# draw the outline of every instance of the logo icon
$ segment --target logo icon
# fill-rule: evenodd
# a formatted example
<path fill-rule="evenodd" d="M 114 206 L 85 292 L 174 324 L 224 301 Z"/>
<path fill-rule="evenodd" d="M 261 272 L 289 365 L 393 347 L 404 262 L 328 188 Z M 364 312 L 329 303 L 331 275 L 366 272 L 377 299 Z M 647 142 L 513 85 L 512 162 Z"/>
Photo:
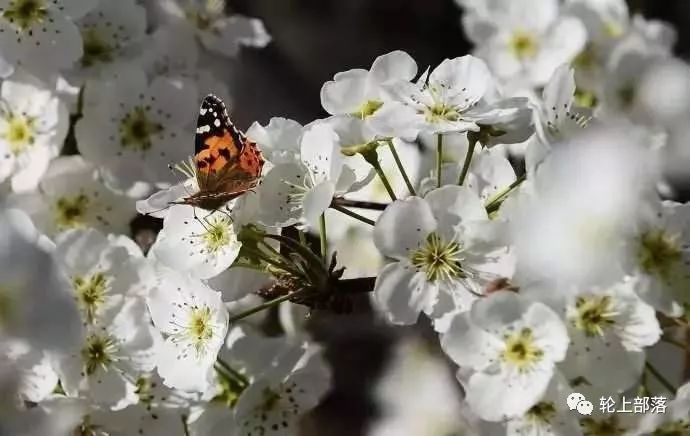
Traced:
<path fill-rule="evenodd" d="M 569 395 L 566 400 L 568 406 L 570 410 L 575 410 L 582 415 L 591 415 L 593 408 L 593 404 L 585 399 L 584 395 L 574 392 Z"/>

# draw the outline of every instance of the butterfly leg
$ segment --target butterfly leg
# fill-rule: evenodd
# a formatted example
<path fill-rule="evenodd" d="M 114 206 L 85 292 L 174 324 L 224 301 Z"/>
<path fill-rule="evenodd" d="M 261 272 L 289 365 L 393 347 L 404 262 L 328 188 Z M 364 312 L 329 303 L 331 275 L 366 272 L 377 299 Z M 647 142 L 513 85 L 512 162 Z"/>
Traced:
<path fill-rule="evenodd" d="M 204 217 L 201 219 L 199 218 L 196 212 L 196 207 L 192 205 L 193 211 L 193 218 L 203 226 L 206 232 L 210 231 L 209 227 L 206 226 L 211 224 L 207 221 L 207 219 L 208 215 Z M 213 227 L 213 225 L 210 226 Z"/>

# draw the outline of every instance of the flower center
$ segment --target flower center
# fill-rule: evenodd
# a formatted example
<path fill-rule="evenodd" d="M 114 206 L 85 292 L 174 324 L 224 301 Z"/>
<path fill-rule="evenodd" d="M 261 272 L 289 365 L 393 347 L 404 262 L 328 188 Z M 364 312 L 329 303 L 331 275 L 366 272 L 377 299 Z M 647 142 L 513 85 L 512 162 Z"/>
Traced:
<path fill-rule="evenodd" d="M 72 282 L 78 304 L 84 312 L 87 323 L 92 324 L 94 320 L 96 311 L 105 302 L 105 298 L 108 288 L 108 279 L 103 273 L 99 272 L 89 276 L 77 276 L 73 278 Z"/>
<path fill-rule="evenodd" d="M 593 109 L 597 106 L 598 102 L 598 98 L 594 92 L 579 88 L 577 88 L 575 92 L 574 99 L 575 105 L 584 108 L 588 108 Z"/>
<path fill-rule="evenodd" d="M 114 339 L 106 335 L 102 336 L 95 334 L 91 334 L 86 339 L 86 344 L 82 349 L 81 353 L 87 375 L 92 375 L 100 368 L 107 371 L 107 367 L 115 361 L 115 355 L 117 348 Z"/>
<path fill-rule="evenodd" d="M 59 197 L 55 204 L 55 221 L 59 230 L 62 230 L 80 227 L 84 224 L 83 222 L 90 200 L 85 194 L 81 194 L 71 197 Z"/>
<path fill-rule="evenodd" d="M 125 115 L 121 121 L 120 128 L 121 146 L 126 149 L 144 151 L 149 150 L 152 146 L 152 141 L 151 137 L 161 132 L 163 128 L 161 124 L 150 120 L 147 115 L 148 109 L 141 107 L 136 107 Z"/>
<path fill-rule="evenodd" d="M 10 115 L 10 117 L 6 119 L 6 131 L 0 136 L 3 138 L 9 143 L 9 149 L 12 154 L 16 156 L 27 150 L 30 146 L 34 144 L 35 136 L 35 118 L 22 115 Z"/>
<path fill-rule="evenodd" d="M 368 100 L 362 104 L 355 113 L 351 115 L 363 119 L 374 114 L 383 104 L 383 102 L 378 100 Z"/>
<path fill-rule="evenodd" d="M 462 248 L 459 243 L 452 241 L 446 242 L 436 233 L 432 231 L 427 237 L 425 245 L 412 253 L 411 257 L 411 261 L 414 266 L 426 273 L 426 277 L 428 281 L 433 282 L 440 280 L 442 281 L 465 277 L 460 263 Z"/>
<path fill-rule="evenodd" d="M 621 24 L 611 21 L 604 23 L 604 30 L 607 35 L 612 38 L 618 38 L 622 36 L 625 32 L 625 30 Z"/>
<path fill-rule="evenodd" d="M 2 16 L 11 23 L 17 26 L 19 30 L 24 31 L 36 24 L 42 23 L 48 14 L 44 0 L 11 0 L 9 6 L 2 12 Z"/>
<path fill-rule="evenodd" d="M 585 436 L 621 436 L 625 434 L 626 430 L 624 427 L 620 426 L 618 418 L 615 415 L 601 420 L 596 420 L 587 417 L 581 420 L 581 426 Z"/>
<path fill-rule="evenodd" d="M 95 436 L 102 433 L 101 432 L 100 426 L 91 423 L 91 417 L 88 415 L 86 415 L 81 423 L 79 423 L 75 429 L 69 434 L 76 436 Z"/>
<path fill-rule="evenodd" d="M 181 339 L 190 342 L 198 358 L 206 354 L 205 351 L 209 340 L 214 337 L 215 327 L 212 322 L 212 310 L 207 306 L 195 306 L 190 309 L 186 323 L 180 332 L 175 334 Z"/>
<path fill-rule="evenodd" d="M 555 406 L 553 402 L 542 401 L 538 403 L 533 406 L 526 412 L 527 418 L 530 421 L 537 424 L 547 424 L 552 421 L 556 414 L 556 410 Z"/>
<path fill-rule="evenodd" d="M 203 31 L 211 28 L 216 18 L 224 14 L 226 4 L 225 0 L 205 0 L 199 8 L 188 9 L 185 13 L 187 20 L 191 22 L 194 26 Z"/>
<path fill-rule="evenodd" d="M 223 248 L 236 241 L 231 231 L 229 218 L 217 218 L 213 221 L 208 223 L 207 232 L 202 236 L 209 253 L 214 254 Z"/>
<path fill-rule="evenodd" d="M 531 328 L 524 328 L 518 332 L 504 335 L 505 344 L 505 348 L 501 354 L 501 357 L 503 361 L 517 368 L 519 372 L 525 372 L 533 365 L 539 362 L 543 356 L 543 351 L 535 342 Z"/>
<path fill-rule="evenodd" d="M 538 49 L 538 42 L 530 33 L 519 30 L 514 32 L 509 42 L 510 49 L 517 58 L 522 61 L 534 58 L 536 56 Z"/>
<path fill-rule="evenodd" d="M 113 58 L 112 54 L 113 50 L 111 46 L 105 41 L 101 37 L 95 29 L 88 29 L 82 32 L 83 48 L 84 54 L 81 61 L 84 67 L 89 67 L 99 63 L 107 63 L 112 62 Z"/>
<path fill-rule="evenodd" d="M 606 295 L 602 296 L 597 296 L 594 295 L 585 297 L 578 297 L 575 303 L 576 314 L 571 323 L 578 329 L 584 332 L 588 337 L 599 336 L 603 336 L 605 330 L 615 324 L 615 317 L 619 314 L 613 310 L 611 297 Z"/>
<path fill-rule="evenodd" d="M 638 262 L 643 271 L 649 274 L 658 276 L 664 279 L 668 279 L 674 265 L 682 259 L 682 252 L 680 247 L 677 242 L 677 237 L 668 234 L 662 228 L 645 232 L 639 239 L 638 254 Z"/>

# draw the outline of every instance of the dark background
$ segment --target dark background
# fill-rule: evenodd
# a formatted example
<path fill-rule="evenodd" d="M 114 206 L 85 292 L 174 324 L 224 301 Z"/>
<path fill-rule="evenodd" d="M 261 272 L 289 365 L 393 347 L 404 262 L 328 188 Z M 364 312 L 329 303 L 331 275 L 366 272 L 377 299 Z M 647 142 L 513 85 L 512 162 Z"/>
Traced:
<path fill-rule="evenodd" d="M 262 19 L 273 40 L 267 48 L 255 50 L 245 49 L 240 57 L 236 74 L 232 81 L 233 115 L 239 126 L 245 129 L 255 120 L 265 124 L 273 116 L 287 117 L 305 123 L 327 115 L 321 107 L 319 94 L 322 84 L 338 72 L 354 68 L 369 68 L 376 56 L 401 48 L 411 54 L 422 70 L 443 60 L 469 53 L 471 48 L 460 26 L 461 9 L 451 0 L 235 0 L 230 2 L 234 12 Z M 315 317 L 311 324 L 311 330 L 317 339 L 326 345 L 326 353 L 334 372 L 335 387 L 320 406 L 303 421 L 303 435 L 320 435 L 345 436 L 365 434 L 367 425 L 379 412 L 368 394 L 386 363 L 388 352 L 397 339 L 405 335 L 424 336 L 432 348 L 437 347 L 436 335 L 430 334 L 428 326 L 400 329 L 392 329 L 374 322 L 368 313 Z M 677 54 L 686 59 L 690 58 L 690 0 L 630 0 L 631 11 L 672 23 L 678 32 Z"/>
<path fill-rule="evenodd" d="M 273 116 L 283 116 L 305 123 L 326 115 L 320 105 L 319 91 L 324 82 L 330 80 L 335 73 L 354 68 L 368 68 L 377 56 L 398 49 L 406 50 L 418 63 L 420 70 L 443 60 L 469 53 L 471 46 L 465 38 L 460 25 L 461 9 L 451 0 L 234 0 L 229 2 L 235 12 L 262 19 L 273 40 L 267 48 L 256 50 L 245 49 L 240 59 L 240 67 L 233 83 L 232 94 L 235 98 L 233 116 L 241 127 L 246 128 L 255 120 L 265 123 Z M 690 58 L 690 0 L 630 0 L 631 11 L 640 12 L 646 17 L 664 20 L 674 25 L 678 32 L 677 54 L 686 59 Z"/>

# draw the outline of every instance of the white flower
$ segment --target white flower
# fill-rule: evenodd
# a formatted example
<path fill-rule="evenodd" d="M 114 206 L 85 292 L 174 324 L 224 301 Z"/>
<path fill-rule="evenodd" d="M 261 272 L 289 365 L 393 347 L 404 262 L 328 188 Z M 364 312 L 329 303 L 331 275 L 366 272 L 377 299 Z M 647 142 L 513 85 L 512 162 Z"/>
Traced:
<path fill-rule="evenodd" d="M 653 308 L 641 300 L 634 292 L 634 284 L 632 280 L 627 280 L 605 288 L 571 292 L 567 294 L 547 288 L 541 290 L 521 289 L 526 295 L 533 297 L 538 296 L 541 301 L 552 301 L 554 310 L 564 313 L 570 339 L 570 344 L 566 358 L 560 366 L 565 375 L 570 379 L 582 379 L 606 392 L 615 393 L 628 389 L 638 381 L 643 369 L 645 358 L 644 348 L 654 345 L 660 339 L 661 331 Z"/>
<path fill-rule="evenodd" d="M 97 324 L 103 318 L 111 317 L 111 313 L 120 311 L 128 296 L 142 295 L 147 283 L 142 280 L 146 277 L 144 260 L 141 254 L 137 257 L 131 255 L 125 246 L 93 229 L 75 230 L 64 233 L 58 237 L 55 253 L 72 286 L 72 291 L 80 311 L 82 321 L 86 324 Z"/>
<path fill-rule="evenodd" d="M 394 80 L 410 81 L 417 75 L 417 65 L 410 55 L 403 51 L 399 50 L 377 57 L 369 70 L 355 69 L 337 73 L 331 81 L 325 82 L 321 90 L 321 103 L 325 110 L 332 115 L 352 115 L 363 119 L 375 113 L 383 104 L 387 96 L 381 85 Z"/>
<path fill-rule="evenodd" d="M 2 101 L 0 108 L 0 183 L 10 176 L 12 188 L 15 192 L 28 191 L 35 189 L 48 167 L 50 161 L 59 154 L 68 131 L 69 115 L 65 106 L 56 95 L 38 85 L 35 80 L 26 76 L 16 76 L 12 79 L 6 80 L 2 83 L 0 94 Z"/>
<path fill-rule="evenodd" d="M 317 123 L 306 129 L 302 136 L 300 148 L 300 160 L 279 164 L 272 168 L 266 175 L 258 191 L 260 204 L 261 222 L 269 226 L 286 226 L 301 222 L 313 225 L 318 222 L 318 217 L 329 207 L 334 195 L 346 193 L 356 182 L 355 174 L 351 169 L 343 164 L 343 156 L 340 151 L 339 138 L 331 126 L 324 123 Z"/>
<path fill-rule="evenodd" d="M 200 279 L 208 279 L 215 276 L 231 266 L 238 255 L 242 244 L 237 240 L 236 229 L 231 216 L 228 212 L 221 210 L 212 212 L 200 211 L 198 217 L 195 208 L 185 205 L 172 205 L 164 221 L 164 226 L 151 249 L 157 259 L 167 266 L 180 272 L 188 273 Z"/>
<path fill-rule="evenodd" d="M 168 168 L 169 163 L 182 161 L 190 152 L 188 129 L 194 119 L 195 107 L 189 103 L 196 100 L 197 90 L 188 80 L 174 80 L 158 76 L 150 84 L 142 70 L 123 70 L 121 75 L 109 81 L 91 81 L 87 83 L 84 98 L 84 117 L 77 122 L 75 132 L 79 150 L 86 158 L 101 168 L 107 184 L 117 190 L 128 191 L 132 195 L 140 195 L 154 185 L 164 185 L 174 181 L 174 176 Z"/>
<path fill-rule="evenodd" d="M 68 291 L 68 285 L 51 256 L 44 248 L 50 244 L 41 238 L 26 214 L 18 210 L 0 210 L 0 308 L 0 335 L 25 340 L 32 346 L 42 350 L 53 350 L 66 348 L 78 343 L 82 332 L 77 309 Z"/>
<path fill-rule="evenodd" d="M 265 127 L 256 122 L 253 123 L 246 132 L 246 136 L 256 143 L 261 145 L 261 150 L 267 161 L 274 165 L 282 163 L 293 162 L 299 157 L 300 149 L 300 141 L 302 134 L 303 128 L 301 124 L 293 120 L 279 117 L 273 117 Z"/>
<path fill-rule="evenodd" d="M 241 46 L 256 47 L 265 47 L 271 39 L 260 20 L 239 15 L 226 15 L 226 0 L 163 0 L 160 7 L 170 20 L 184 23 L 191 27 L 202 44 L 208 49 L 223 55 L 233 57 L 237 55 Z"/>
<path fill-rule="evenodd" d="M 227 329 L 228 313 L 224 306 L 219 292 L 214 291 L 198 280 L 170 270 L 160 272 L 158 284 L 150 291 L 147 302 L 155 327 L 167 337 L 157 352 L 157 360 L 158 372 L 167 386 L 192 391 L 204 391 L 208 383 L 208 372 L 213 365 L 224 340 Z"/>
<path fill-rule="evenodd" d="M 78 19 L 96 4 L 96 0 L 1 0 L 0 5 L 0 52 L 4 61 L 14 65 L 24 66 L 37 73 L 53 72 L 57 70 L 69 67 L 82 56 L 82 43 L 80 35 L 72 20 Z"/>
<path fill-rule="evenodd" d="M 500 100 L 497 96 L 492 75 L 485 63 L 480 59 L 468 55 L 452 59 L 446 59 L 429 74 L 425 74 L 415 83 L 398 80 L 383 85 L 393 101 L 386 102 L 375 118 L 371 120 L 371 126 L 382 135 L 391 136 L 400 136 L 413 139 L 417 132 L 435 134 L 479 131 L 481 125 L 504 124 L 523 117 L 525 102 L 521 99 Z M 526 120 L 529 125 L 529 115 Z"/>
<path fill-rule="evenodd" d="M 649 410 L 640 420 L 638 427 L 630 433 L 634 435 L 645 435 L 649 434 L 658 435 L 666 435 L 685 434 L 690 428 L 690 389 L 690 383 L 686 383 L 678 389 L 675 399 L 665 402 L 665 409 L 664 413 L 659 413 Z"/>
<path fill-rule="evenodd" d="M 52 366 L 48 355 L 44 352 L 22 341 L 13 341 L 2 344 L 4 357 L 13 363 L 17 367 L 19 379 L 18 393 L 21 400 L 37 403 L 42 401 L 52 393 L 57 385 L 58 381 L 58 377 Z"/>
<path fill-rule="evenodd" d="M 388 207 L 377 221 L 374 232 L 374 241 L 381 254 L 395 260 L 383 268 L 377 277 L 373 297 L 378 308 L 384 312 L 389 321 L 398 324 L 414 324 L 422 310 L 434 320 L 455 309 L 466 310 L 480 294 L 489 274 L 483 271 L 484 264 L 489 261 L 487 248 L 484 243 L 483 224 L 488 221 L 487 213 L 477 196 L 466 187 L 446 186 L 429 193 L 424 199 L 416 197 L 396 201 Z"/>
<path fill-rule="evenodd" d="M 193 32 L 185 26 L 166 26 L 157 29 L 144 39 L 142 51 L 136 62 L 152 77 L 168 75 L 173 76 L 177 75 L 190 76 L 196 72 L 199 59 L 199 48 L 195 40 Z"/>
<path fill-rule="evenodd" d="M 690 279 L 690 205 L 666 202 L 658 206 L 657 213 L 641 225 L 635 238 L 632 242 L 632 254 L 628 271 L 637 280 L 635 288 L 639 295 L 656 309 L 672 316 L 682 313 L 681 306 L 690 302 L 687 292 Z"/>
<path fill-rule="evenodd" d="M 514 204 L 516 210 L 510 216 L 512 240 L 516 248 L 517 272 L 522 282 L 546 281 L 557 286 L 572 284 L 583 290 L 592 286 L 613 284 L 623 278 L 623 268 L 629 255 L 630 241 L 634 235 L 636 227 L 652 206 L 648 198 L 655 196 L 655 159 L 641 143 L 641 139 L 633 129 L 627 131 L 617 128 L 589 129 L 569 142 L 553 148 L 546 160 L 540 165 L 534 179 L 534 193 L 520 196 Z"/>
<path fill-rule="evenodd" d="M 585 89 L 598 95 L 604 78 L 606 65 L 612 49 L 615 45 L 628 31 L 631 23 L 628 5 L 624 0 L 567 0 L 564 5 L 564 14 L 577 17 L 585 27 L 587 32 L 587 43 L 581 51 L 573 60 L 576 71 L 577 83 Z"/>
<path fill-rule="evenodd" d="M 576 110 L 574 106 L 576 87 L 574 72 L 570 65 L 564 64 L 556 70 L 544 89 L 539 110 L 535 112 L 538 121 L 536 125 L 536 140 L 531 142 L 526 155 L 527 167 L 531 171 L 541 162 L 548 153 L 552 146 L 569 139 L 582 132 L 582 129 L 587 127 L 591 117 L 584 111 Z"/>
<path fill-rule="evenodd" d="M 133 47 L 143 39 L 146 31 L 146 10 L 133 0 L 122 0 L 115 2 L 104 0 L 98 0 L 96 7 L 76 22 L 80 32 L 83 45 L 83 52 L 77 72 L 92 75 L 96 75 L 116 66 L 120 62 L 126 61 L 133 53 Z"/>
<path fill-rule="evenodd" d="M 471 372 L 463 382 L 466 393 L 466 400 L 474 412 L 484 420 L 495 421 L 523 415 L 542 398 L 554 373 L 555 364 L 564 359 L 568 345 L 568 337 L 566 329 L 557 314 L 542 303 L 529 301 L 512 292 L 499 291 L 477 301 L 470 311 L 458 315 L 441 339 L 442 348 L 457 364 Z"/>
<path fill-rule="evenodd" d="M 154 365 L 154 332 L 143 299 L 136 297 L 127 297 L 120 310 L 106 313 L 87 329 L 85 339 L 79 348 L 74 350 L 63 350 L 55 354 L 56 370 L 60 377 L 64 391 L 71 396 L 79 395 L 89 399 L 96 403 L 118 408 L 138 401 L 135 382 L 138 373 L 152 370 Z"/>
<path fill-rule="evenodd" d="M 555 373 L 544 394 L 539 401 L 530 408 L 522 416 L 508 420 L 504 423 L 485 423 L 481 434 L 519 436 L 538 436 L 542 435 L 565 436 L 576 436 L 582 434 L 576 412 L 568 410 L 567 397 L 573 390 L 559 373 Z"/>
<path fill-rule="evenodd" d="M 36 193 L 11 196 L 8 201 L 15 207 L 20 208 L 30 214 L 40 229 L 47 234 L 52 236 L 69 229 L 92 227 L 106 232 L 129 233 L 129 222 L 134 214 L 132 200 L 114 193 L 105 187 L 100 180 L 97 170 L 80 156 L 66 156 L 55 159 L 50 165 Z"/>
<path fill-rule="evenodd" d="M 244 434 L 282 434 L 289 435 L 296 434 L 299 418 L 317 405 L 330 386 L 330 373 L 318 349 L 305 343 L 300 348 L 296 348 L 282 355 L 273 362 L 273 366 L 255 378 L 252 382 L 242 393 L 234 409 L 235 422 Z"/>
<path fill-rule="evenodd" d="M 482 11 L 471 11 L 465 20 L 468 28 L 468 35 L 476 45 L 476 54 L 487 62 L 492 71 L 504 82 L 523 82 L 527 87 L 544 85 L 557 67 L 573 59 L 584 47 L 587 37 L 585 28 L 577 18 L 559 15 L 559 2 L 555 0 L 546 0 L 535 3 L 529 0 L 500 0 L 491 3 Z"/>

